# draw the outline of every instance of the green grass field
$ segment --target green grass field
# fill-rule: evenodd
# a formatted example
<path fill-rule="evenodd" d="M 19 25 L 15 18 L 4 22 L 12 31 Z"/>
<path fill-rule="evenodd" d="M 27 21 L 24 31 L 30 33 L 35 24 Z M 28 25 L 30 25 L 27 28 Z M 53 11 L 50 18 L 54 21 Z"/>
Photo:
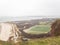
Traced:
<path fill-rule="evenodd" d="M 34 26 L 27 30 L 27 33 L 36 34 L 46 33 L 50 31 L 51 27 L 50 29 L 50 25 L 38 25 Z"/>

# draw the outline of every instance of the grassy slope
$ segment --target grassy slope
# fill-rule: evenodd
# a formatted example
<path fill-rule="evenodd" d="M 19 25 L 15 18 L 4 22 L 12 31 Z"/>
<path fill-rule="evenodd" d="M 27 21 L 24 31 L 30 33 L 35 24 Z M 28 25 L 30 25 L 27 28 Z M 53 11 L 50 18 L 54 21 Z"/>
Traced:
<path fill-rule="evenodd" d="M 27 45 L 31 44 L 29 45 L 60 45 L 60 37 L 49 37 L 51 38 L 47 38 L 37 39 L 29 41 L 29 44 Z"/>
<path fill-rule="evenodd" d="M 60 45 L 60 36 L 56 37 L 52 37 L 46 38 L 36 39 L 32 39 L 26 42 L 20 43 L 15 44 L 17 45 Z M 0 45 L 15 45 L 13 44 L 11 44 L 7 42 L 1 42 L 0 40 Z"/>

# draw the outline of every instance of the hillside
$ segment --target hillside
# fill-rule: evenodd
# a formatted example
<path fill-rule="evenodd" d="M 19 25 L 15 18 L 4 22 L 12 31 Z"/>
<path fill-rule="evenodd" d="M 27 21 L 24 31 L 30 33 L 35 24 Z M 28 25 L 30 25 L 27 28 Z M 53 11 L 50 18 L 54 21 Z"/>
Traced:
<path fill-rule="evenodd" d="M 0 41 L 0 45 L 60 45 L 60 36 L 56 37 L 52 37 L 44 38 L 36 39 L 32 39 L 28 41 L 24 42 L 20 42 L 16 44 L 9 42 L 11 43 L 7 42 L 4 42 Z"/>
<path fill-rule="evenodd" d="M 14 42 L 11 42 L 11 41 L 9 42 L 0 41 L 0 45 L 60 45 L 59 41 L 60 41 L 60 36 L 57 37 L 48 37 L 50 36 L 48 32 L 49 32 L 51 27 L 50 26 L 51 26 L 51 23 L 52 23 L 53 19 L 52 20 L 51 19 L 46 19 L 44 18 L 44 19 L 29 20 L 29 21 L 15 21 L 15 22 L 13 21 L 13 23 L 17 24 L 17 26 L 19 28 L 20 31 L 23 31 L 22 34 L 23 36 L 25 36 L 25 38 L 28 38 L 29 40 L 28 41 L 20 41 L 19 43 L 14 44 Z M 26 32 L 24 32 L 24 30 L 26 30 L 27 31 L 27 33 Z M 28 30 L 25 29 L 28 29 Z M 45 20 L 44 19 L 45 19 Z M 46 33 L 46 34 L 45 34 Z M 44 38 L 43 38 L 44 37 Z"/>

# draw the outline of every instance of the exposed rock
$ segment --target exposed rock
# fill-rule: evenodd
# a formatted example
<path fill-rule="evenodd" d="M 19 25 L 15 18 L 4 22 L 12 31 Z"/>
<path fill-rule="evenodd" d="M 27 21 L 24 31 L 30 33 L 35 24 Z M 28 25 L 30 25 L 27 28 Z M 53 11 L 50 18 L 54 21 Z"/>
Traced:
<path fill-rule="evenodd" d="M 21 33 L 17 27 L 16 24 L 10 23 L 0 23 L 0 40 L 5 41 L 12 41 L 17 42 L 17 39 L 21 37 L 18 36 L 22 34 Z"/>
<path fill-rule="evenodd" d="M 60 35 L 60 19 L 58 19 L 52 24 L 51 28 L 51 32 L 50 30 L 52 36 L 56 36 Z"/>

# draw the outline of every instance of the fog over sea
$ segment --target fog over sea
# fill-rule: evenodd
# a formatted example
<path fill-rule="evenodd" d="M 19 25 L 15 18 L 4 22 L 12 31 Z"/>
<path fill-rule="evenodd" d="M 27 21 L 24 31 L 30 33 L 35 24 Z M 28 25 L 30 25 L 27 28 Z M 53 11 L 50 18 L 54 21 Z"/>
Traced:
<path fill-rule="evenodd" d="M 1 16 L 0 18 L 0 22 L 4 22 L 15 21 L 21 21 L 28 20 L 37 19 L 48 18 L 58 18 L 56 17 L 52 17 L 40 16 L 26 16 L 14 17 L 5 16 Z"/>

